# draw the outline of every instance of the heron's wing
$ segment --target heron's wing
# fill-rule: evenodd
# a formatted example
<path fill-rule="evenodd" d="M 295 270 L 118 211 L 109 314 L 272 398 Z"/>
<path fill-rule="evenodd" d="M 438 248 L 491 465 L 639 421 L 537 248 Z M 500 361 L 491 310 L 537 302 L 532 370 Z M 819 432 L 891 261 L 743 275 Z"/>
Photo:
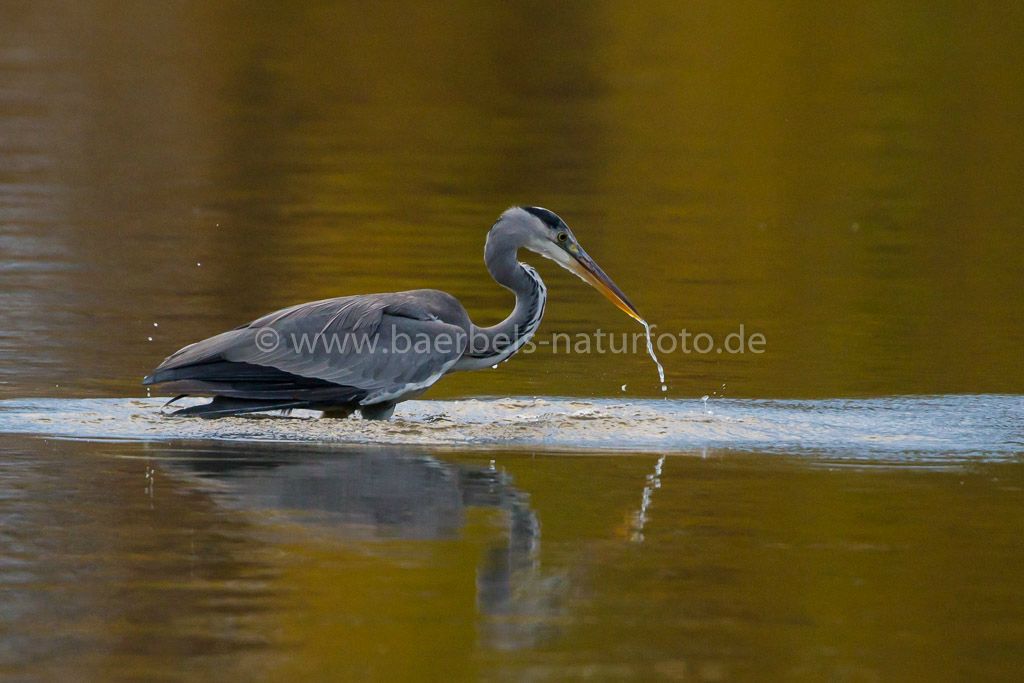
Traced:
<path fill-rule="evenodd" d="M 247 325 L 186 347 L 167 359 L 154 374 L 158 382 L 162 371 L 225 361 L 271 368 L 302 377 L 319 380 L 354 389 L 362 405 L 381 402 L 430 386 L 454 365 L 469 343 L 463 327 L 441 319 L 458 320 L 458 311 L 443 311 L 445 302 L 432 298 L 423 299 L 414 292 L 337 298 L 291 307 L 263 317 Z"/>

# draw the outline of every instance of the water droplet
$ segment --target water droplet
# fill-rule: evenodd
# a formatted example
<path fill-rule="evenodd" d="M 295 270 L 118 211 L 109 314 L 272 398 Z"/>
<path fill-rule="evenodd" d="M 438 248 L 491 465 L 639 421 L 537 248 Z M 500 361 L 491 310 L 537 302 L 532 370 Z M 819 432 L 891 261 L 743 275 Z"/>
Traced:
<path fill-rule="evenodd" d="M 662 384 L 661 387 L 661 391 L 663 392 L 667 392 L 667 388 L 668 388 L 666 384 Z"/>
<path fill-rule="evenodd" d="M 147 340 L 151 342 L 153 341 L 153 337 L 148 335 Z"/>
<path fill-rule="evenodd" d="M 496 369 L 498 368 L 498 364 L 491 365 L 492 369 Z"/>
<path fill-rule="evenodd" d="M 627 384 L 622 384 L 620 390 L 621 388 L 621 391 L 625 392 L 627 388 Z"/>
<path fill-rule="evenodd" d="M 154 328 L 159 327 L 158 323 L 156 322 L 154 322 L 153 325 Z"/>
<path fill-rule="evenodd" d="M 201 267 L 201 262 L 196 262 L 196 266 L 199 267 Z"/>
<path fill-rule="evenodd" d="M 665 376 L 664 369 L 657 357 L 655 353 L 652 338 L 652 329 L 649 323 L 645 320 L 641 320 L 640 323 L 645 327 L 647 352 L 655 363 L 658 369 L 660 383 L 665 384 Z"/>

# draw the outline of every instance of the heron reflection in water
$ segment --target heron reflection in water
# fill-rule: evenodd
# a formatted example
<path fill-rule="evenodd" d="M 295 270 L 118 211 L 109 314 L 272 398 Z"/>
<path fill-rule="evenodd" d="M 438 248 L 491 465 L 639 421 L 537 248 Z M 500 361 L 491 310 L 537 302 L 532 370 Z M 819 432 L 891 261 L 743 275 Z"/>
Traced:
<path fill-rule="evenodd" d="M 554 213 L 541 207 L 526 206 L 507 209 L 490 228 L 485 245 L 485 264 L 495 281 L 516 295 L 515 308 L 505 320 L 491 327 L 475 326 L 462 304 L 452 295 L 433 289 L 342 297 L 307 303 L 280 310 L 238 328 L 185 347 L 169 357 L 143 382 L 147 385 L 160 385 L 180 398 L 187 396 L 213 396 L 212 402 L 180 409 L 174 414 L 218 417 L 273 410 L 312 409 L 342 418 L 358 410 L 364 419 L 389 419 L 397 403 L 417 397 L 448 372 L 486 368 L 507 360 L 524 346 L 540 325 L 548 294 L 535 269 L 517 260 L 519 249 L 526 249 L 550 259 L 596 288 L 625 313 L 646 325 L 635 307 L 581 246 L 565 222 Z"/>
<path fill-rule="evenodd" d="M 183 460 L 173 448 L 163 457 L 158 447 L 154 452 L 171 471 L 186 471 L 219 482 L 212 495 L 224 505 L 245 510 L 268 510 L 281 513 L 307 526 L 311 533 L 322 533 L 352 541 L 372 542 L 377 539 L 450 540 L 461 535 L 470 508 L 488 508 L 502 512 L 504 530 L 481 558 L 475 589 L 482 634 L 492 646 L 508 649 L 530 646 L 552 635 L 558 621 L 567 584 L 563 575 L 542 571 L 539 561 L 540 525 L 527 494 L 516 488 L 510 476 L 496 467 L 453 463 L 402 449 L 371 449 L 338 453 L 335 449 L 283 448 L 279 445 L 221 444 L 200 450 L 190 449 Z"/>

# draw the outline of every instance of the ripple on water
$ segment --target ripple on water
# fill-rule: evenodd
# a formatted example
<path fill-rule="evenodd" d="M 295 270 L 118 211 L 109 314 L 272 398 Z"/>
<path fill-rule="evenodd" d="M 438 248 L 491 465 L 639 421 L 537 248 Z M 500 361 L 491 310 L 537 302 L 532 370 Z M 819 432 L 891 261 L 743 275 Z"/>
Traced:
<path fill-rule="evenodd" d="M 805 401 L 716 399 L 710 412 L 700 400 L 636 400 L 535 398 L 473 399 L 449 401 L 411 401 L 400 405 L 397 418 L 389 422 L 321 419 L 310 411 L 286 417 L 256 416 L 211 420 L 169 417 L 160 410 L 165 399 L 44 399 L 0 401 L 0 433 L 30 433 L 82 439 L 164 440 L 173 439 L 393 444 L 397 445 L 535 447 L 575 451 L 609 450 L 679 452 L 706 449 L 788 453 L 813 453 L 869 459 L 912 459 L 1011 458 L 1024 454 L 1024 395 L 951 395 Z"/>

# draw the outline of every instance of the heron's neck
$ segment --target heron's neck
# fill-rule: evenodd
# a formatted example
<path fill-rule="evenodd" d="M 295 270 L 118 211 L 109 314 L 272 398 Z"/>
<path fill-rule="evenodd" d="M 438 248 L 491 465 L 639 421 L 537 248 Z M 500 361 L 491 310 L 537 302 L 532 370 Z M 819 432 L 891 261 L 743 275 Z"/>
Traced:
<path fill-rule="evenodd" d="M 495 235 L 492 231 L 488 238 L 485 250 L 485 259 L 488 269 L 495 281 L 514 293 L 516 298 L 515 306 L 510 315 L 498 324 L 488 327 L 473 326 L 471 344 L 464 357 L 463 366 L 483 367 L 504 361 L 519 350 L 532 336 L 539 326 L 543 315 L 547 296 L 545 287 L 540 277 L 533 268 L 517 261 L 518 244 L 513 239 L 499 234 Z"/>

